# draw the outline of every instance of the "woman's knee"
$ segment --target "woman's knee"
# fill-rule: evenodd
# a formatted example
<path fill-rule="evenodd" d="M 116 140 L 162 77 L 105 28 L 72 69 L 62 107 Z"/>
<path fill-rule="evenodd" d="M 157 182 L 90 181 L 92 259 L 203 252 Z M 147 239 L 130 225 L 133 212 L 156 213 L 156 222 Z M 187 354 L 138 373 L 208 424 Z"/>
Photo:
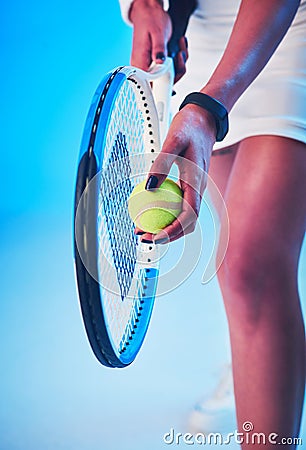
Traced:
<path fill-rule="evenodd" d="M 258 242 L 245 242 L 241 240 L 234 244 L 236 245 L 229 244 L 224 260 L 218 274 L 221 285 L 234 291 L 243 292 L 263 293 L 266 290 L 285 282 L 287 278 L 292 279 L 296 271 L 296 262 L 293 256 L 288 249 L 280 244 L 271 242 L 261 244 Z"/>
<path fill-rule="evenodd" d="M 286 315 L 285 320 L 290 319 L 290 309 L 296 306 L 292 301 L 292 294 L 296 289 L 297 258 L 284 243 L 276 241 L 272 236 L 261 242 L 254 235 L 243 238 L 245 234 L 241 232 L 231 237 L 225 258 L 218 272 L 218 278 L 228 313 L 249 324 L 256 324 L 268 310 L 275 315 Z"/>

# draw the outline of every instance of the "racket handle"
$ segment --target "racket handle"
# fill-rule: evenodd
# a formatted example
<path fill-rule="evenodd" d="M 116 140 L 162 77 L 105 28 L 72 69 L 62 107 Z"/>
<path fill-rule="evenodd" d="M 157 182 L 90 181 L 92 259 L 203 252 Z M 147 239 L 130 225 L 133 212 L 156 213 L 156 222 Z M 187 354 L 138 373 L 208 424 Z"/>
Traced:
<path fill-rule="evenodd" d="M 149 73 L 155 73 L 157 67 L 157 71 L 165 72 L 158 78 L 154 79 L 152 89 L 153 95 L 157 109 L 160 126 L 160 131 L 161 143 L 164 142 L 169 126 L 170 120 L 170 104 L 175 73 L 175 58 L 179 50 L 179 39 L 185 34 L 190 16 L 197 6 L 197 0 L 169 0 L 169 7 L 168 12 L 172 22 L 172 28 L 173 30 L 171 38 L 168 44 L 168 55 L 169 55 L 164 64 L 152 66 Z"/>
<path fill-rule="evenodd" d="M 165 62 L 161 65 L 156 65 L 151 67 L 150 74 L 154 76 L 152 76 L 152 91 L 158 115 L 160 131 L 161 145 L 164 141 L 169 127 L 170 121 L 170 103 L 172 94 L 172 90 L 174 79 L 174 67 L 172 58 L 167 57 Z M 158 76 L 159 72 L 161 74 Z"/>
<path fill-rule="evenodd" d="M 168 55 L 174 59 L 179 51 L 179 41 L 181 37 L 185 35 L 189 20 L 191 15 L 197 7 L 197 0 L 169 0 L 169 6 L 168 13 L 171 19 L 172 25 L 172 35 L 170 40 L 168 44 Z"/>

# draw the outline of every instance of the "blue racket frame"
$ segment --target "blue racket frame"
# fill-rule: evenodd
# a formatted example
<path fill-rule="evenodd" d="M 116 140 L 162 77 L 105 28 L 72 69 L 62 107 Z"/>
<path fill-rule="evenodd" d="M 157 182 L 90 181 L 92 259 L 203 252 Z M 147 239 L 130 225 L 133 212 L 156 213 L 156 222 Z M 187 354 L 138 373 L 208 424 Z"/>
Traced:
<path fill-rule="evenodd" d="M 80 305 L 88 339 L 94 354 L 101 364 L 108 367 L 125 367 L 133 362 L 140 349 L 146 334 L 150 320 L 155 297 L 158 275 L 158 267 L 147 267 L 143 269 L 144 288 L 139 293 L 139 301 L 135 302 L 135 318 L 132 326 L 128 327 L 118 350 L 114 346 L 105 320 L 101 297 L 101 288 L 99 282 L 91 275 L 83 255 L 87 253 L 96 261 L 90 261 L 90 265 L 97 265 L 98 253 L 97 226 L 98 198 L 99 186 L 95 179 L 99 179 L 99 173 L 102 168 L 105 140 L 111 111 L 116 98 L 116 94 L 127 79 L 127 74 L 122 66 L 106 76 L 99 85 L 94 95 L 87 117 L 82 138 L 80 152 L 75 193 L 74 224 L 74 249 L 76 274 Z M 90 181 L 95 187 L 90 189 L 90 193 L 85 201 L 80 202 L 83 194 Z M 78 220 L 75 219 L 78 209 Z M 79 209 L 82 202 L 81 211 Z"/>

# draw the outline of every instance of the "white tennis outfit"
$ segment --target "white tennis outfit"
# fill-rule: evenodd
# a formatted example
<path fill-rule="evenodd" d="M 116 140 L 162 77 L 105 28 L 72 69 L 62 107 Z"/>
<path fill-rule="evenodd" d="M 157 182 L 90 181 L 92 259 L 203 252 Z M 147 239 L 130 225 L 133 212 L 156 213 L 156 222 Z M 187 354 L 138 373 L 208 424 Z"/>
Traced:
<path fill-rule="evenodd" d="M 264 69 L 239 99 L 230 113 L 229 120 L 229 132 L 223 141 L 215 144 L 214 149 L 223 148 L 238 142 L 247 137 L 258 135 L 274 135 L 283 136 L 306 142 L 306 0 L 302 0 L 292 24 L 279 46 Z M 241 0 L 199 0 L 197 9 L 191 17 L 186 35 L 189 43 L 189 58 L 187 64 L 187 73 L 176 85 L 175 89 L 177 94 L 173 99 L 173 105 L 176 110 L 186 95 L 191 92 L 200 90 L 210 78 L 224 51 L 236 18 Z M 131 0 L 120 0 L 124 18 L 126 19 Z"/>

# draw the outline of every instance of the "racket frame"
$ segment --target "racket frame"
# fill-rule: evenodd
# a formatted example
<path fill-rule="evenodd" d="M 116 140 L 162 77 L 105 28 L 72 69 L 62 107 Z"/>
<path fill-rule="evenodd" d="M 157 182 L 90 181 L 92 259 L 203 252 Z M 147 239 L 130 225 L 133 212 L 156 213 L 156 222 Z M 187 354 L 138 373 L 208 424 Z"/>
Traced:
<path fill-rule="evenodd" d="M 149 73 L 127 66 L 117 68 L 107 75 L 102 81 L 95 92 L 86 121 L 81 145 L 75 196 L 75 231 L 74 242 L 76 275 L 81 309 L 86 332 L 92 349 L 98 360 L 104 365 L 110 367 L 126 367 L 134 360 L 144 340 L 151 316 L 154 302 L 158 275 L 158 267 L 147 264 L 144 269 L 145 291 L 139 300 L 139 308 L 136 312 L 140 319 L 121 345 L 120 349 L 115 349 L 104 313 L 101 298 L 101 289 L 98 281 L 87 269 L 91 261 L 86 261 L 85 243 L 92 242 L 91 256 L 95 254 L 97 259 L 97 241 L 89 238 L 96 234 L 96 229 L 91 229 L 87 227 L 81 231 L 76 229 L 80 224 L 76 219 L 77 211 L 81 203 L 81 199 L 89 183 L 93 183 L 102 167 L 105 137 L 109 119 L 109 112 L 112 108 L 115 101 L 115 95 L 122 84 L 128 80 L 135 84 L 137 90 L 144 90 L 150 107 L 150 117 L 153 123 L 153 129 L 159 130 L 159 136 L 154 136 L 154 147 L 152 148 L 152 138 L 145 136 L 146 145 L 152 163 L 160 150 L 169 124 L 169 110 L 174 75 L 173 62 L 169 57 L 163 65 L 153 65 Z M 94 196 L 86 201 L 83 206 L 81 225 L 86 224 L 96 224 L 98 191 L 94 191 Z M 96 152 L 97 138 L 100 151 Z M 82 235 L 82 239 L 76 239 L 77 235 Z M 150 81 L 153 85 L 150 90 Z"/>

